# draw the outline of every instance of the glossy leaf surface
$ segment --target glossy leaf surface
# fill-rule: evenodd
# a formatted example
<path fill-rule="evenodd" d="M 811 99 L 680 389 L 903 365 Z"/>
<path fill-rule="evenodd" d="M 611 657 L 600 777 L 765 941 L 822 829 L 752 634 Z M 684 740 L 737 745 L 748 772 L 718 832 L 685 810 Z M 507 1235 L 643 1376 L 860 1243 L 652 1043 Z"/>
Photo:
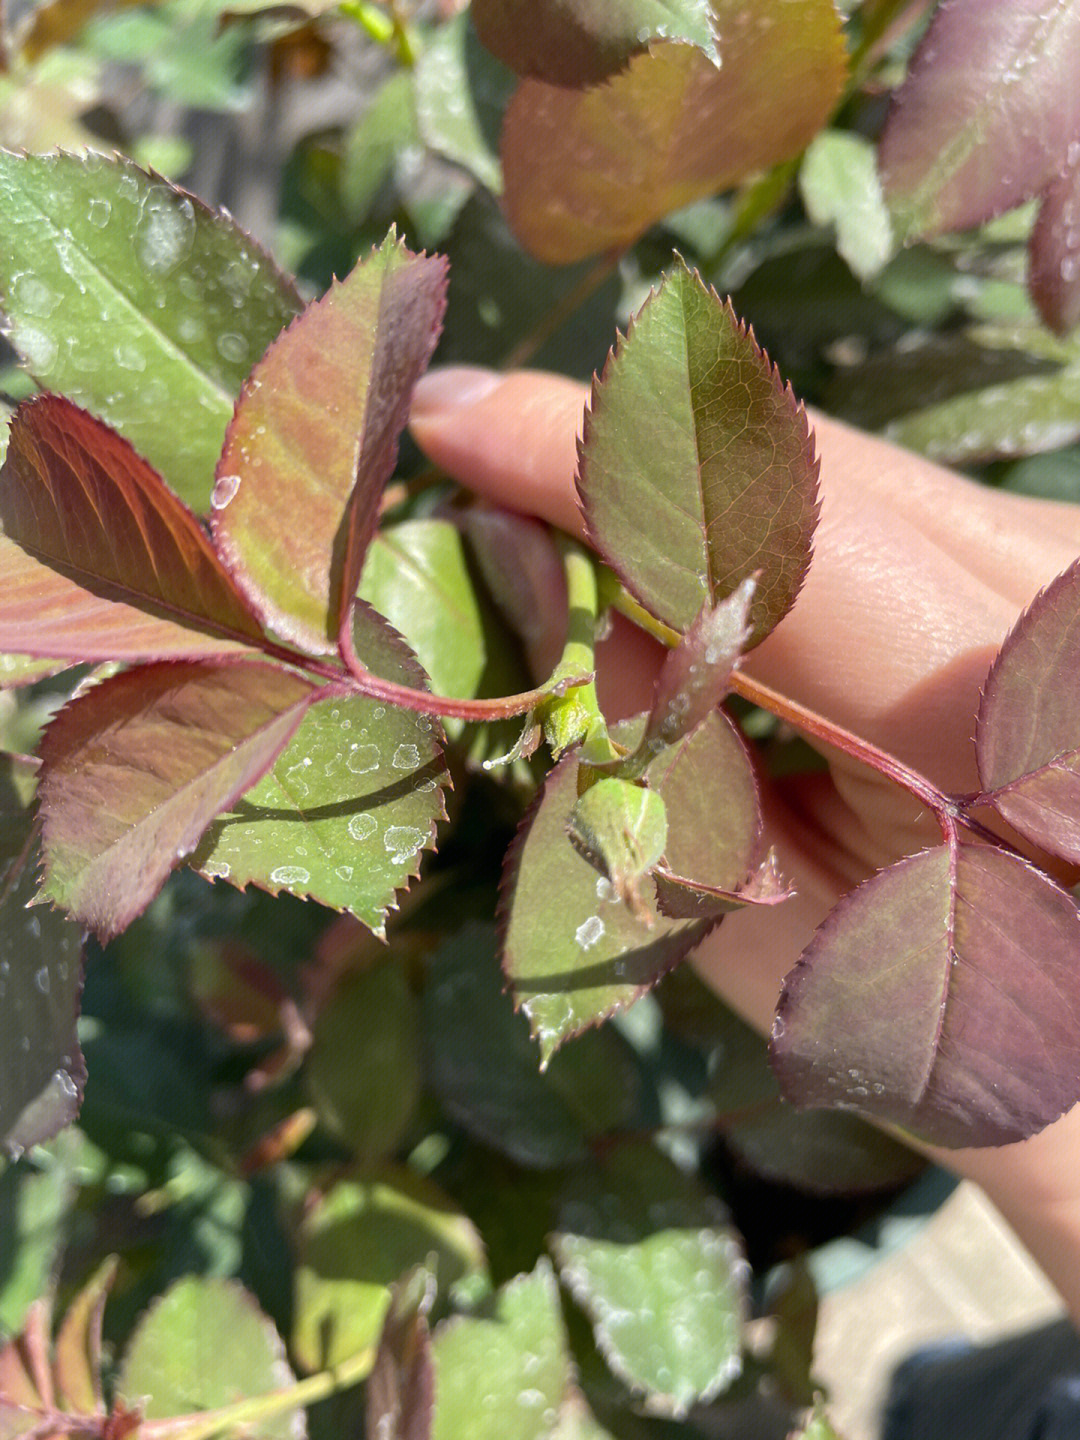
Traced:
<path fill-rule="evenodd" d="M 772 1059 L 784 1094 L 796 1107 L 839 1106 L 902 1126 L 932 1143 L 950 1146 L 1004 1145 L 1040 1130 L 1078 1100 L 1080 989 L 1075 960 L 1080 937 L 1080 916 L 1072 899 L 1026 861 L 990 847 L 959 846 L 954 856 L 945 846 L 906 858 L 866 882 L 835 907 L 785 981 L 772 1036 Z"/>
<path fill-rule="evenodd" d="M 222 1279 L 194 1276 L 176 1282 L 143 1317 L 129 1342 L 116 1383 L 119 1391 L 133 1405 L 145 1401 L 145 1416 L 150 1420 L 221 1408 L 241 1397 L 251 1398 L 285 1388 L 294 1382 L 281 1340 L 271 1322 L 259 1309 L 253 1297 L 237 1283 Z M 259 1421 L 259 1432 L 269 1440 L 301 1440 L 306 1433 L 304 1411 L 299 1408 Z"/>
<path fill-rule="evenodd" d="M 430 1440 L 434 1401 L 434 1371 L 427 1318 L 434 1296 L 434 1281 L 426 1271 L 417 1271 L 392 1287 L 391 1296 L 373 1368 L 366 1387 L 366 1433 L 381 1440 Z"/>
<path fill-rule="evenodd" d="M 246 382 L 225 439 L 212 499 L 214 538 L 221 554 L 265 622 L 286 638 L 316 652 L 334 649 L 355 595 L 365 552 L 374 532 L 382 490 L 393 469 L 413 387 L 434 349 L 444 304 L 445 261 L 414 256 L 391 237 L 301 316 L 274 344 Z"/>
<path fill-rule="evenodd" d="M 121 436 L 68 401 L 56 396 L 41 396 L 23 403 L 13 420 L 7 456 L 0 474 L 0 648 L 74 660 L 184 657 L 234 651 L 262 638 L 260 627 L 215 554 L 197 520 Z"/>
<path fill-rule="evenodd" d="M 817 465 L 806 416 L 752 337 L 698 277 L 679 264 L 641 310 L 594 386 L 584 430 L 579 489 L 588 528 L 598 549 L 648 611 L 677 630 L 686 632 L 706 602 L 716 603 L 758 571 L 751 613 L 752 644 L 759 642 L 792 605 L 808 566 L 817 514 Z"/>
<path fill-rule="evenodd" d="M 644 909 L 640 918 L 618 900 L 609 881 L 571 846 L 564 829 L 577 798 L 578 762 L 572 753 L 551 772 L 541 795 L 525 819 L 506 861 L 503 964 L 517 1003 L 525 1011 L 546 1059 L 563 1040 L 632 1003 L 685 955 L 711 927 L 715 920 L 670 921 L 657 914 L 648 879 L 640 889 Z M 738 737 L 718 713 L 685 742 L 662 755 L 647 773 L 668 807 L 668 862 L 679 872 L 737 888 L 752 865 L 758 843 L 757 801 L 753 778 Z"/>
<path fill-rule="evenodd" d="M 41 805 L 45 878 L 41 893 L 105 937 L 119 933 L 146 907 L 176 864 L 193 849 L 212 820 L 260 778 L 298 727 L 314 691 L 310 681 L 265 663 L 176 662 L 130 669 L 96 685 L 58 714 L 42 741 Z"/>
<path fill-rule="evenodd" d="M 601 1163 L 578 1171 L 570 1181 L 560 1209 L 552 1246 L 563 1282 L 590 1317 L 598 1345 L 613 1371 L 634 1388 L 646 1391 L 654 1408 L 659 1404 L 680 1415 L 692 1401 L 708 1399 L 724 1390 L 740 1373 L 745 1264 L 717 1200 L 649 1145 L 618 1146 Z"/>
<path fill-rule="evenodd" d="M 830 0 L 809 0 L 795 7 L 780 0 L 760 0 L 751 7 L 732 0 L 712 0 L 719 65 L 694 44 L 656 39 L 605 84 L 581 91 L 525 79 L 507 107 L 502 139 L 506 210 L 511 226 L 527 250 L 547 263 L 565 263 L 630 244 L 662 216 L 798 154 L 823 125 L 842 91 L 846 62 L 838 19 Z"/>
<path fill-rule="evenodd" d="M 0 757 L 0 1148 L 13 1156 L 53 1136 L 77 1117 L 87 1073 L 75 1031 L 82 977 L 82 928 L 57 912 L 26 909 L 35 891 L 36 850 L 27 852 L 31 821 L 27 806 L 33 778 L 7 757 Z"/>
<path fill-rule="evenodd" d="M 655 36 L 687 40 L 711 55 L 715 50 L 708 0 L 636 0 L 615 7 L 603 0 L 476 0 L 471 7 L 473 22 L 484 44 L 516 73 L 570 88 L 594 84 L 621 68 L 629 56 Z"/>
<path fill-rule="evenodd" d="M 275 894 L 283 890 L 352 913 L 379 933 L 395 896 L 418 872 L 423 849 L 433 847 L 436 824 L 444 815 L 442 788 L 447 780 L 440 748 L 441 735 L 435 720 L 357 696 L 314 703 L 269 771 L 211 829 L 191 860 L 205 877 L 227 879 L 240 889 L 251 883 Z M 414 659 L 385 621 L 365 606 L 356 609 L 356 648 L 362 660 L 380 677 L 423 689 L 425 679 Z"/>
<path fill-rule="evenodd" d="M 1043 847 L 1076 862 L 1080 861 L 1080 718 L 1076 713 L 1074 680 L 1080 660 L 1080 562 L 1061 575 L 1031 603 L 1006 639 L 984 686 L 977 727 L 976 746 L 981 781 L 997 810 L 1023 833 Z"/>
<path fill-rule="evenodd" d="M 503 188 L 498 142 L 501 118 L 515 86 L 514 75 L 479 43 L 468 10 L 464 10 L 437 28 L 418 59 L 415 75 L 415 102 L 417 125 L 422 139 L 431 149 L 459 165 L 495 195 Z"/>
<path fill-rule="evenodd" d="M 1044 0 L 954 0 L 938 9 L 897 94 L 881 142 L 879 159 L 885 191 L 906 237 L 970 227 L 1015 206 L 1043 188 L 1064 165 L 1067 145 L 1080 138 L 1080 93 L 1076 85 L 1076 56 L 1080 47 L 1080 11 L 1072 4 L 1046 4 Z"/>
<path fill-rule="evenodd" d="M 1080 137 L 1068 146 L 1064 168 L 1050 183 L 1044 193 L 1038 216 L 1030 237 L 1029 287 L 1034 301 L 1046 324 L 1061 335 L 1080 324 Z"/>
<path fill-rule="evenodd" d="M 38 383 L 89 408 L 119 430 L 196 511 L 207 508 L 217 454 L 243 378 L 275 335 L 301 309 L 298 296 L 262 250 L 232 222 L 161 179 L 151 177 L 126 160 L 64 154 L 25 156 L 0 154 L 0 204 L 5 218 L 5 243 L 0 263 L 0 294 L 15 346 Z"/>
<path fill-rule="evenodd" d="M 436 1403 L 432 1440 L 457 1440 L 466 1433 L 474 1440 L 549 1440 L 571 1373 L 556 1284 L 549 1263 L 542 1258 L 531 1275 L 522 1275 L 505 1285 L 487 1307 L 469 1316 L 454 1317 L 437 1328 L 433 1339 Z"/>

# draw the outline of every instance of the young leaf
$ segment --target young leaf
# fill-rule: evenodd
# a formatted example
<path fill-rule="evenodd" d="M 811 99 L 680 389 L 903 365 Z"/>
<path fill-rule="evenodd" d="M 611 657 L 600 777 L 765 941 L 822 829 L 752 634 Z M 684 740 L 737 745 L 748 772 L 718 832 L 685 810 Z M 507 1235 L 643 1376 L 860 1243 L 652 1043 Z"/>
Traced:
<path fill-rule="evenodd" d="M 703 50 L 679 40 L 656 39 L 604 85 L 581 91 L 525 79 L 507 107 L 501 145 L 507 217 L 523 245 L 537 258 L 556 265 L 629 245 L 662 216 L 798 154 L 827 120 L 844 85 L 846 62 L 839 21 L 831 0 L 805 0 L 797 6 L 782 0 L 759 0 L 751 7 L 734 0 L 710 0 L 719 65 Z"/>
<path fill-rule="evenodd" d="M 818 225 L 835 225 L 837 250 L 857 277 L 865 282 L 878 274 L 896 250 L 891 221 L 882 193 L 873 146 L 863 137 L 850 131 L 828 130 L 821 132 L 809 145 L 800 168 L 799 188 L 809 216 Z"/>
<path fill-rule="evenodd" d="M 42 740 L 40 798 L 46 878 L 39 896 L 65 908 L 104 938 L 120 933 L 149 903 L 179 860 L 191 852 L 211 821 L 259 779 L 295 732 L 317 689 L 312 683 L 280 667 L 261 662 L 190 662 L 140 666 L 99 683 L 58 713 Z"/>
<path fill-rule="evenodd" d="M 29 847 L 31 819 L 20 791 L 27 779 L 9 757 L 0 757 L 0 1150 L 14 1156 L 52 1137 L 77 1117 L 87 1073 L 75 1030 L 82 980 L 82 929 L 60 914 L 26 909 L 36 891 L 34 856 Z"/>
<path fill-rule="evenodd" d="M 1074 959 L 1080 942 L 1080 915 L 1072 899 L 1026 861 L 993 847 L 962 845 L 921 852 L 885 869 L 845 898 L 825 921 L 784 983 L 770 1048 L 783 1093 L 796 1107 L 834 1106 L 897 1124 L 934 1144 L 950 1146 L 1003 1145 L 1026 1137 L 1045 1127 L 1080 1097 L 1080 984 Z"/>
<path fill-rule="evenodd" d="M 471 10 L 474 25 L 483 43 L 515 72 L 560 86 L 577 87 L 596 83 L 620 69 L 632 53 L 643 48 L 654 35 L 680 39 L 693 43 L 715 59 L 716 44 L 711 26 L 711 8 L 706 0 L 636 0 L 615 7 L 601 0 L 474 0 Z"/>
<path fill-rule="evenodd" d="M 955 0 L 939 7 L 911 63 L 907 79 L 897 92 L 880 144 L 879 161 L 884 187 L 905 238 L 971 227 L 1038 193 L 1060 171 L 1068 145 L 1080 135 L 1080 101 L 1075 83 L 1075 62 L 1080 43 L 1080 9 L 1071 4 L 1047 4 L 1045 0 Z"/>
<path fill-rule="evenodd" d="M 260 641 L 262 630 L 216 556 L 195 517 L 119 434 L 63 398 L 42 394 L 23 403 L 13 418 L 7 456 L 0 474 L 0 647 L 72 660 L 182 657 L 234 651 Z"/>
<path fill-rule="evenodd" d="M 396 895 L 418 872 L 422 849 L 433 847 L 437 822 L 445 817 L 442 788 L 448 782 L 440 747 L 441 731 L 432 719 L 356 695 L 313 704 L 292 739 L 257 785 L 214 824 L 190 862 L 207 878 L 226 878 L 240 889 L 251 883 L 276 894 L 282 889 L 352 913 L 379 934 Z M 355 614 L 355 649 L 376 675 L 416 688 L 425 688 L 426 679 L 406 646 L 381 616 L 361 605 Z"/>
<path fill-rule="evenodd" d="M 14 345 L 42 387 L 68 396 L 109 422 L 166 477 L 170 485 L 197 511 L 206 509 L 215 463 L 241 382 L 270 341 L 301 307 L 297 294 L 265 254 L 229 218 L 124 159 L 88 154 L 17 155 L 0 153 L 0 208 L 6 237 L 0 260 L 0 293 Z"/>
<path fill-rule="evenodd" d="M 430 1440 L 434 1401 L 434 1374 L 427 1317 L 435 1298 L 434 1278 L 425 1270 L 416 1270 L 391 1288 L 391 1297 L 373 1367 L 366 1386 L 366 1440 Z"/>
<path fill-rule="evenodd" d="M 676 630 L 687 631 L 705 604 L 715 605 L 756 572 L 749 644 L 757 644 L 792 606 L 808 567 L 817 512 L 817 463 L 805 414 L 753 338 L 718 297 L 680 262 L 642 309 L 594 385 L 582 441 L 579 492 L 588 528 L 600 552 L 646 609 Z"/>
<path fill-rule="evenodd" d="M 366 550 L 374 533 L 382 490 L 393 469 L 413 387 L 435 347 L 444 306 L 445 261 L 414 256 L 392 236 L 301 316 L 271 347 L 244 386 L 225 440 L 212 499 L 214 543 L 262 618 L 282 636 L 315 652 L 334 649 L 348 621 Z"/>
<path fill-rule="evenodd" d="M 1080 323 L 1080 136 L 1067 147 L 1065 166 L 1046 188 L 1029 243 L 1029 286 L 1033 300 L 1047 325 L 1059 334 L 1064 334 Z"/>
<path fill-rule="evenodd" d="M 222 1408 L 240 1398 L 253 1398 L 286 1388 L 294 1382 L 280 1338 L 272 1322 L 260 1311 L 252 1296 L 235 1281 L 194 1275 L 176 1282 L 142 1317 L 127 1346 L 117 1380 L 117 1390 L 132 1405 L 144 1404 L 146 1420 L 165 1419 Z M 260 1421 L 257 1432 L 268 1440 L 304 1440 L 306 1425 L 303 1409 L 297 1408 Z"/>
<path fill-rule="evenodd" d="M 981 781 L 996 809 L 1024 834 L 1044 848 L 1080 863 L 1080 716 L 1077 712 L 1074 680 L 1080 660 L 1080 560 L 1042 591 L 1019 619 L 1002 646 L 985 684 L 977 722 L 976 751 Z"/>
<path fill-rule="evenodd" d="M 740 1373 L 746 1265 L 718 1202 L 650 1145 L 617 1146 L 602 1163 L 578 1170 L 567 1185 L 552 1246 L 562 1280 L 591 1319 L 599 1348 L 613 1371 L 634 1388 L 646 1391 L 652 1407 L 683 1415 L 691 1402 L 708 1400 L 729 1386 Z"/>
<path fill-rule="evenodd" d="M 656 792 L 617 777 L 600 777 L 588 788 L 573 807 L 568 824 L 568 834 L 575 847 L 611 884 L 616 895 L 635 913 L 652 919 L 647 904 L 641 899 L 638 888 L 664 853 L 668 834 L 666 811 L 662 797 Z"/>
<path fill-rule="evenodd" d="M 546 1062 L 563 1040 L 634 1002 L 701 939 L 716 920 L 672 921 L 657 913 L 649 879 L 640 887 L 646 918 L 639 918 L 619 902 L 611 886 L 568 842 L 564 829 L 577 798 L 579 761 L 570 753 L 551 773 L 540 796 L 526 817 L 507 856 L 502 907 L 504 968 L 519 1006 L 525 1010 Z M 662 754 L 646 773 L 668 809 L 668 861 L 679 873 L 708 877 L 709 882 L 736 889 L 746 877 L 757 852 L 759 823 L 755 784 L 740 741 L 726 718 L 715 712 L 690 738 Z"/>

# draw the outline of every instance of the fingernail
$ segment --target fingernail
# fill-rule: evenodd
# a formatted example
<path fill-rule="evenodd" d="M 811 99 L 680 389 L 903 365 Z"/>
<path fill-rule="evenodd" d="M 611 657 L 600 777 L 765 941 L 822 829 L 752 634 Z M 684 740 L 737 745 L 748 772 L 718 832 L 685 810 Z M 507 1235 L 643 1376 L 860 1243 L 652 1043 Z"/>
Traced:
<path fill-rule="evenodd" d="M 412 400 L 412 418 L 432 418 L 470 405 L 482 399 L 500 386 L 505 377 L 497 372 L 478 366 L 450 366 L 431 370 L 420 378 L 414 389 Z"/>

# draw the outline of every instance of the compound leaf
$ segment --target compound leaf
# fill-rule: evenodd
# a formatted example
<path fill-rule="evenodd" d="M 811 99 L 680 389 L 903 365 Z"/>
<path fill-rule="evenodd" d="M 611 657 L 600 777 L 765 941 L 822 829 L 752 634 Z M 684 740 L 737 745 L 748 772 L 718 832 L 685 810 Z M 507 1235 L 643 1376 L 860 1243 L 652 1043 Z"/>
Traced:
<path fill-rule="evenodd" d="M 300 298 L 263 251 L 228 218 L 124 159 L 92 154 L 19 155 L 0 153 L 0 203 L 5 239 L 0 261 L 0 290 L 13 344 L 42 388 L 64 394 L 109 422 L 165 476 L 171 486 L 197 511 L 205 509 L 222 440 L 242 379 L 275 335 L 301 308 Z"/>
<path fill-rule="evenodd" d="M 649 612 L 679 631 L 687 631 L 705 604 L 715 605 L 756 572 L 749 645 L 759 643 L 791 606 L 808 567 L 817 512 L 817 464 L 805 413 L 732 310 L 680 262 L 642 308 L 595 384 L 584 428 L 579 485 L 582 508 L 594 543 Z"/>
<path fill-rule="evenodd" d="M 142 666 L 102 681 L 59 712 L 42 739 L 40 798 L 45 878 L 40 896 L 64 908 L 106 938 L 118 933 L 148 905 L 178 861 L 191 852 L 214 817 L 228 807 L 267 770 L 300 723 L 316 687 L 298 675 L 267 663 L 191 661 Z"/>
<path fill-rule="evenodd" d="M 261 639 L 261 628 L 212 549 L 196 518 L 118 433 L 59 395 L 41 395 L 24 402 L 13 418 L 7 455 L 0 477 L 0 647 L 70 660 L 166 658 L 235 651 Z"/>
<path fill-rule="evenodd" d="M 1041 1130 L 1080 1098 L 1080 988 L 1075 961 L 1080 938 L 1080 914 L 1071 898 L 1025 860 L 992 847 L 961 845 L 921 852 L 887 868 L 849 894 L 823 923 L 784 984 L 772 1035 L 771 1056 L 785 1097 L 801 1109 L 820 1105 L 857 1110 L 868 1117 L 897 1124 L 936 1145 L 1002 1146 Z"/>

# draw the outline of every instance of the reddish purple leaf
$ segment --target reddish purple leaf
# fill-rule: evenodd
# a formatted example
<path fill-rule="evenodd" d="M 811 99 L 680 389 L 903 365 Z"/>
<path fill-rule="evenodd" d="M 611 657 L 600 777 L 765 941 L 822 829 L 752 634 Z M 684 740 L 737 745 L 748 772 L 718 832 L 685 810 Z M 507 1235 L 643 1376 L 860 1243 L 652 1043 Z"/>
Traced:
<path fill-rule="evenodd" d="M 39 789 L 46 875 L 39 897 L 58 904 L 106 938 L 121 932 L 154 898 L 170 871 L 193 849 L 208 825 L 266 772 L 299 725 L 319 688 L 298 675 L 267 662 L 179 662 L 140 667 L 99 683 L 58 713 L 41 744 L 42 771 Z"/>
<path fill-rule="evenodd" d="M 13 417 L 7 456 L 0 475 L 0 649 L 74 660 L 164 658 L 228 653 L 261 640 L 260 627 L 218 559 L 197 520 L 151 468 L 116 432 L 60 396 L 42 395 L 25 402 Z"/>
<path fill-rule="evenodd" d="M 950 0 L 940 5 L 897 94 L 882 137 L 879 159 L 885 192 L 909 237 L 971 227 L 1036 195 L 1061 172 L 1069 143 L 1080 138 L 1080 87 L 1076 61 L 1080 48 L 1080 6 L 1044 0 Z"/>
<path fill-rule="evenodd" d="M 1029 240 L 1029 290 L 1047 326 L 1062 335 L 1080 323 L 1080 135 L 1067 146 L 1065 165 L 1061 173 L 1055 176 L 1044 192 L 1039 214 Z"/>
<path fill-rule="evenodd" d="M 214 538 L 220 552 L 262 618 L 280 635 L 316 653 L 335 649 L 351 612 L 366 549 L 374 533 L 382 490 L 394 467 L 413 387 L 435 348 L 445 304 L 446 261 L 414 255 L 392 237 L 309 308 L 273 343 L 244 386 L 224 446 L 212 499 Z"/>
<path fill-rule="evenodd" d="M 1076 677 L 1080 668 L 1080 560 L 1042 591 L 1020 618 L 1004 642 L 986 683 L 977 722 L 976 749 L 981 781 L 996 809 L 1021 832 L 1046 849 L 1080 863 L 1080 705 L 1077 698 Z"/>
<path fill-rule="evenodd" d="M 826 919 L 784 984 L 772 1035 L 771 1056 L 784 1096 L 799 1108 L 826 1107 L 856 1110 L 870 1118 L 895 1123 L 932 1143 L 954 1147 L 1001 1145 L 1020 1140 L 1044 1128 L 1080 1098 L 1080 913 L 1071 898 L 1028 862 L 994 847 L 961 845 L 922 852 L 884 870 L 849 894 Z"/>

